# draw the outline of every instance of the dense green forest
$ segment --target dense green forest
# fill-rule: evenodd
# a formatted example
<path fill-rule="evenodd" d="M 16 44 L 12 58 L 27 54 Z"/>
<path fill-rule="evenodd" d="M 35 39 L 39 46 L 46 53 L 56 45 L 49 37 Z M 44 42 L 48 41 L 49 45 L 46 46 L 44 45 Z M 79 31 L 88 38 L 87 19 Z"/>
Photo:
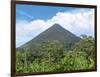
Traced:
<path fill-rule="evenodd" d="M 31 51 L 30 51 L 26 48 L 22 48 L 24 49 L 20 51 L 16 51 L 16 71 L 17 73 L 21 73 L 38 72 L 50 72 L 57 71 L 55 72 L 64 71 L 70 71 L 74 70 L 89 69 L 94 68 L 95 65 L 94 60 L 94 38 L 90 36 L 82 35 L 80 38 L 82 39 L 78 42 L 74 44 L 75 45 L 71 47 L 70 45 L 66 45 L 66 46 L 61 43 L 59 42 L 61 41 L 56 40 L 44 42 L 41 46 L 41 47 L 38 48 L 38 52 L 37 50 Z"/>

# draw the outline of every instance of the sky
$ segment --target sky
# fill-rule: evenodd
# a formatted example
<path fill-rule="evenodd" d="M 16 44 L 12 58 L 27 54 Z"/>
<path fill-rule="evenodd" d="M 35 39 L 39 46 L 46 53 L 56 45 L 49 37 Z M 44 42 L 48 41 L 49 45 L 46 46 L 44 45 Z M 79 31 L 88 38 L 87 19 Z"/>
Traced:
<path fill-rule="evenodd" d="M 50 6 L 34 5 L 18 4 L 16 6 L 16 48 L 20 46 L 37 36 L 42 32 L 49 28 L 54 24 L 56 23 L 60 25 L 66 29 L 67 30 L 68 30 L 78 36 L 82 35 L 80 34 L 85 34 L 89 36 L 94 36 L 94 9 L 87 8 L 83 8 L 67 7 Z"/>

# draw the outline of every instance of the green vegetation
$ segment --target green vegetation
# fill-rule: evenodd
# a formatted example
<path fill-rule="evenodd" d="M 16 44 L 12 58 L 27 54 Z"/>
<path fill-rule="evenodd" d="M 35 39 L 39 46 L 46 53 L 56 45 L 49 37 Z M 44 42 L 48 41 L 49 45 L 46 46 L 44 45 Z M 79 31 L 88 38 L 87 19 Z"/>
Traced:
<path fill-rule="evenodd" d="M 61 43 L 61 42 L 57 40 L 44 42 L 38 49 L 37 47 L 37 50 L 30 51 L 27 47 L 28 46 L 24 46 L 22 50 L 16 52 L 16 71 L 17 73 L 21 73 L 38 72 L 44 72 L 61 71 L 70 71 L 74 70 L 89 69 L 94 68 L 95 65 L 94 60 L 94 40 L 91 36 L 87 37 L 86 35 L 82 35 L 81 38 L 81 40 L 73 45 L 74 46 L 68 46 L 68 44 L 66 49 L 66 46 Z"/>

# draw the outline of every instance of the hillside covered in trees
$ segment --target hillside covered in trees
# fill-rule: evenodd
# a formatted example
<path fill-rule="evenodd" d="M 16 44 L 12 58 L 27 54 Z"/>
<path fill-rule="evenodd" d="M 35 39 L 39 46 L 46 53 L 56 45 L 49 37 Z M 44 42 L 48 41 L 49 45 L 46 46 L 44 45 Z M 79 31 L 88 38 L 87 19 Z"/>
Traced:
<path fill-rule="evenodd" d="M 81 35 L 83 36 L 78 37 L 73 34 L 70 32 L 60 27 L 59 25 L 55 24 L 54 26 L 49 29 L 45 31 L 35 38 L 29 42 L 20 47 L 16 49 L 16 72 L 19 73 L 23 73 L 40 72 L 51 72 L 56 71 L 54 72 L 65 71 L 79 70 L 86 69 L 90 69 L 95 68 L 94 53 L 94 38 L 91 36 Z"/>

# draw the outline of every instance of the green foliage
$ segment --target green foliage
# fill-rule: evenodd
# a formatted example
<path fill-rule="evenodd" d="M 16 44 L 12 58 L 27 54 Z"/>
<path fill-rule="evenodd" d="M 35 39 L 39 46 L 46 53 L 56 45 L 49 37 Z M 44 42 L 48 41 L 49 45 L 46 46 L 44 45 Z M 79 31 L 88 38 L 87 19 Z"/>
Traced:
<path fill-rule="evenodd" d="M 48 59 L 50 61 L 51 60 L 52 61 L 56 61 L 54 60 L 60 59 L 58 58 L 62 55 L 60 54 L 63 54 L 63 50 L 62 52 L 63 47 L 59 41 L 57 40 L 55 40 L 51 42 L 49 41 L 45 43 L 41 46 L 40 51 L 43 52 L 42 57 Z M 45 53 L 44 54 L 44 52 L 45 52 Z"/>
<path fill-rule="evenodd" d="M 67 71 L 74 70 L 89 69 L 94 68 L 95 65 L 94 60 L 94 40 L 91 36 L 87 37 L 86 35 L 82 35 L 81 38 L 81 40 L 74 45 L 73 48 L 71 46 L 70 50 L 66 48 L 65 47 L 64 45 L 57 40 L 49 41 L 43 43 L 40 48 L 39 47 L 37 53 L 34 53 L 34 51 L 32 51 L 31 52 L 27 49 L 26 48 L 28 47 L 24 46 L 24 49 L 21 51 L 17 51 L 16 54 L 16 69 L 17 73 L 20 73 L 25 72 L 23 73 L 32 72 L 43 72 L 60 71 Z"/>
<path fill-rule="evenodd" d="M 61 63 L 62 63 L 63 68 L 65 68 L 65 70 L 79 70 L 79 69 L 85 69 L 87 67 L 86 59 L 85 56 L 86 54 L 82 52 L 74 52 L 74 51 L 70 51 L 65 55 L 65 57 L 61 59 Z M 65 68 L 66 67 L 66 68 Z"/>

